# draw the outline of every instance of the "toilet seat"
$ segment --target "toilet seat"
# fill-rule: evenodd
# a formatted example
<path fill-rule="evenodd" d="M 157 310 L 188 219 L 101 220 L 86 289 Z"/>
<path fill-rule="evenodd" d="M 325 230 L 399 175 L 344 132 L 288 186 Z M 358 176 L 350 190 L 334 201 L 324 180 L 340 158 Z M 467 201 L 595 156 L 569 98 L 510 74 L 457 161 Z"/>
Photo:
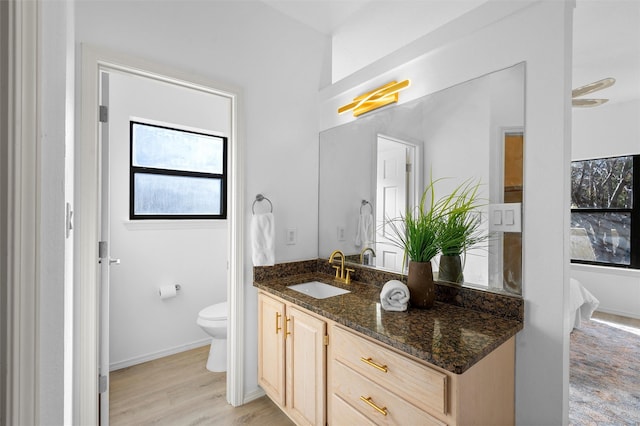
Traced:
<path fill-rule="evenodd" d="M 198 315 L 201 319 L 209 321 L 223 320 L 227 320 L 227 305 L 226 301 L 221 303 L 215 304 L 207 307 L 201 310 Z"/>

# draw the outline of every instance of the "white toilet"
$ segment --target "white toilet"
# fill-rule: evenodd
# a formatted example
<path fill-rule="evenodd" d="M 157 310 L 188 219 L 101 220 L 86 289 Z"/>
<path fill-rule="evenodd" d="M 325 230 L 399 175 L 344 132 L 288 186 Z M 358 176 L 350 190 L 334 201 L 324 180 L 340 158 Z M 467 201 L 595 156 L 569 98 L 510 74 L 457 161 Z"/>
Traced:
<path fill-rule="evenodd" d="M 206 367 L 209 371 L 216 372 L 222 372 L 226 371 L 227 363 L 227 301 L 209 306 L 201 310 L 198 315 L 197 324 L 207 333 L 212 337 L 209 355 Z"/>

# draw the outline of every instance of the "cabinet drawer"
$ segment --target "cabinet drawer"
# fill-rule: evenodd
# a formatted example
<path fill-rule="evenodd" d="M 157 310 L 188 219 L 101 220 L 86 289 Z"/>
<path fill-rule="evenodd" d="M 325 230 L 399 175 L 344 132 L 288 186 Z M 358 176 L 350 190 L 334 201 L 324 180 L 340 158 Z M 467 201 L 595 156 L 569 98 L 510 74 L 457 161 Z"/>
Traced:
<path fill-rule="evenodd" d="M 339 362 L 334 362 L 334 378 L 332 391 L 334 395 L 334 400 L 336 395 L 376 424 L 381 425 L 411 425 L 415 424 L 441 426 L 445 424 L 398 396 Z M 337 418 L 338 413 L 334 412 L 332 417 Z"/>
<path fill-rule="evenodd" d="M 332 357 L 371 380 L 390 390 L 403 399 L 420 408 L 443 414 L 447 414 L 447 375 L 403 356 L 395 352 L 340 328 L 334 326 L 332 336 Z"/>
<path fill-rule="evenodd" d="M 329 426 L 352 426 L 356 425 L 361 426 L 375 426 L 375 424 L 362 414 L 343 400 L 342 398 L 335 394 L 331 394 L 332 402 L 332 417 L 329 421 Z"/>

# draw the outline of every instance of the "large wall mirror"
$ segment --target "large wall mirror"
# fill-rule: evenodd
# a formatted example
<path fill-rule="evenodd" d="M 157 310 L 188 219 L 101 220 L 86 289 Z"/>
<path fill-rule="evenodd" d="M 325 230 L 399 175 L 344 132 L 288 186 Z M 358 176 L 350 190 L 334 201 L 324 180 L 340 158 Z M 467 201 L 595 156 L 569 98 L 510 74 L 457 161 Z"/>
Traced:
<path fill-rule="evenodd" d="M 437 196 L 445 194 L 468 178 L 481 181 L 481 196 L 487 203 L 479 211 L 485 232 L 490 236 L 486 243 L 469 251 L 464 258 L 464 284 L 504 290 L 521 295 L 522 283 L 522 240 L 518 220 L 521 212 L 522 190 L 525 77 L 525 63 L 520 63 L 403 104 L 390 106 L 360 117 L 355 121 L 323 131 L 320 135 L 319 198 L 319 257 L 328 257 L 333 250 L 341 249 L 350 261 L 376 268 L 401 272 L 403 265 L 402 252 L 386 241 L 381 226 L 385 218 L 396 217 L 414 207 L 429 180 L 442 178 L 436 186 Z M 514 220 L 516 226 L 504 228 Z"/>

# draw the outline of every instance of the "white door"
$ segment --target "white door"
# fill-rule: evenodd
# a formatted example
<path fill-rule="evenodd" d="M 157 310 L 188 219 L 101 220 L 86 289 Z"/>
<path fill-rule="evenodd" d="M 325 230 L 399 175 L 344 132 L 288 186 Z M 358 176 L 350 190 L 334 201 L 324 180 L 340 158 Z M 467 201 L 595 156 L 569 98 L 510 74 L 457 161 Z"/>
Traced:
<path fill-rule="evenodd" d="M 377 142 L 377 171 L 376 194 L 376 227 L 377 231 L 376 242 L 376 266 L 396 271 L 402 271 L 404 251 L 389 242 L 389 230 L 388 220 L 404 216 L 407 211 L 409 199 L 409 181 L 411 169 L 408 159 L 408 148 L 406 144 L 381 135 L 379 135 Z"/>
<path fill-rule="evenodd" d="M 103 71 L 100 74 L 100 144 L 101 150 L 100 154 L 101 160 L 101 222 L 99 249 L 100 274 L 99 287 L 100 304 L 99 309 L 100 326 L 99 339 L 99 420 L 101 426 L 109 425 L 109 286 L 110 266 L 119 264 L 119 260 L 110 258 L 110 228 L 109 197 L 110 193 L 109 176 L 109 125 L 106 113 L 109 103 L 109 74 Z"/>

